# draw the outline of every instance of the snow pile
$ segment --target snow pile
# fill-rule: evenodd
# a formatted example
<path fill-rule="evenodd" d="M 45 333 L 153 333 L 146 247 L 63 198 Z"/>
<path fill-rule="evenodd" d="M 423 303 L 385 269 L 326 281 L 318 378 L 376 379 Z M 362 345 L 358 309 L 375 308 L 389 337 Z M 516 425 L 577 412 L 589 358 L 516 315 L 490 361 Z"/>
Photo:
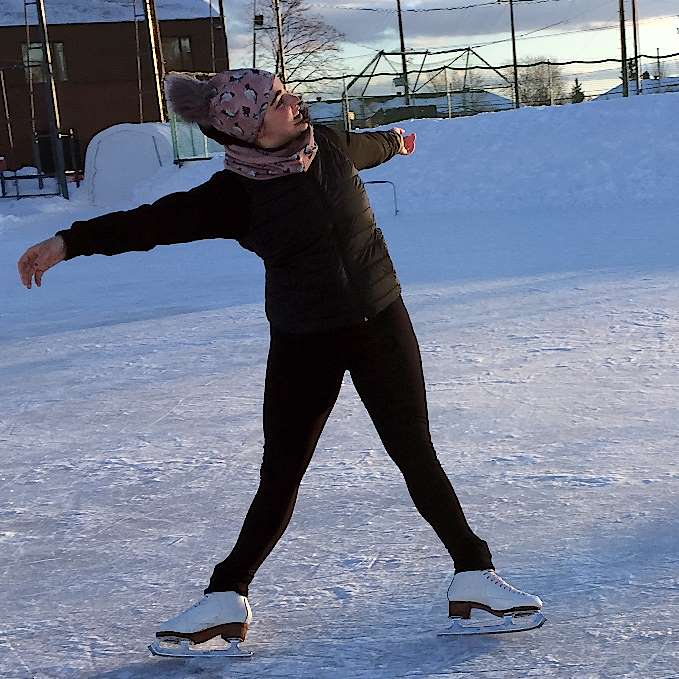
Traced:
<path fill-rule="evenodd" d="M 674 130 L 679 114 L 679 94 L 668 94 L 657 97 L 638 97 L 623 101 L 596 102 L 550 108 L 524 108 L 517 111 L 480 114 L 474 117 L 449 121 L 423 120 L 399 125 L 418 132 L 418 162 L 407 164 L 391 164 L 378 172 L 384 178 L 398 180 L 401 199 L 404 204 L 418 204 L 431 211 L 487 209 L 512 210 L 547 208 L 557 211 L 574 205 L 584 208 L 606 205 L 642 205 L 663 204 L 673 199 L 679 177 L 679 137 Z"/>

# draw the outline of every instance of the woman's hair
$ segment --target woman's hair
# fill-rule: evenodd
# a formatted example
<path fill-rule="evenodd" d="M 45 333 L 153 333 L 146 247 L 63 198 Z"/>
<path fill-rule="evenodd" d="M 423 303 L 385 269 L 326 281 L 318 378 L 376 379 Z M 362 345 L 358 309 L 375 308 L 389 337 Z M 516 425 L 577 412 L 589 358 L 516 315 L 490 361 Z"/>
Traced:
<path fill-rule="evenodd" d="M 205 136 L 217 142 L 222 145 L 239 146 L 253 148 L 255 145 L 243 141 L 218 130 L 209 123 L 199 123 L 199 128 Z"/>
<path fill-rule="evenodd" d="M 167 75 L 165 79 L 165 91 L 167 100 L 172 110 L 185 121 L 210 126 L 210 102 L 217 92 L 216 88 L 208 81 L 196 79 L 192 74 L 174 72 Z"/>

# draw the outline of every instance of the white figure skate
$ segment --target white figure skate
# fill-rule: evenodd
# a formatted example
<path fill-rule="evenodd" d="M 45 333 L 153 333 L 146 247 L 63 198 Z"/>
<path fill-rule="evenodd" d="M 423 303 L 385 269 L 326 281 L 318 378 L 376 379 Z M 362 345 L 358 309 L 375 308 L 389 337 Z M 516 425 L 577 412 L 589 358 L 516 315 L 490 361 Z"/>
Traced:
<path fill-rule="evenodd" d="M 253 655 L 239 646 L 245 639 L 252 617 L 252 613 L 247 598 L 233 591 L 229 592 L 213 592 L 205 595 L 195 604 L 175 617 L 162 624 L 156 634 L 157 639 L 148 647 L 153 655 L 176 657 L 195 657 L 216 656 L 249 659 Z M 198 649 L 194 646 L 202 644 L 216 637 L 220 637 L 227 642 L 227 646 Z"/>
<path fill-rule="evenodd" d="M 463 572 L 455 574 L 448 591 L 449 616 L 452 620 L 452 626 L 439 636 L 502 633 L 523 631 L 540 627 L 546 620 L 541 612 L 542 602 L 539 597 L 516 589 L 505 581 L 491 569 L 486 570 Z M 473 609 L 481 610 L 481 615 L 472 617 Z M 501 622 L 496 618 L 502 618 Z"/>

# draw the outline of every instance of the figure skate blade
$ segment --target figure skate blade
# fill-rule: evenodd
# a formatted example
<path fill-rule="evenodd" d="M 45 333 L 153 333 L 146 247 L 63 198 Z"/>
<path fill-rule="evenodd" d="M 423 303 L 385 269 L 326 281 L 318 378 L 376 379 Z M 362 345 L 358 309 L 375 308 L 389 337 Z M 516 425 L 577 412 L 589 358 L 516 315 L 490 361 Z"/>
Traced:
<path fill-rule="evenodd" d="M 180 658 L 203 657 L 220 657 L 234 659 L 251 659 L 253 655 L 250 651 L 244 650 L 240 647 L 241 639 L 225 640 L 227 646 L 209 646 L 205 644 L 195 645 L 190 640 L 176 637 L 164 637 L 151 643 L 148 648 L 153 655 L 158 656 Z"/>
<path fill-rule="evenodd" d="M 460 618 L 453 618 L 451 626 L 437 635 L 439 636 L 457 636 L 491 634 L 520 632 L 539 628 L 545 623 L 546 618 L 540 611 L 504 615 L 501 620 L 486 617 L 467 620 Z"/>

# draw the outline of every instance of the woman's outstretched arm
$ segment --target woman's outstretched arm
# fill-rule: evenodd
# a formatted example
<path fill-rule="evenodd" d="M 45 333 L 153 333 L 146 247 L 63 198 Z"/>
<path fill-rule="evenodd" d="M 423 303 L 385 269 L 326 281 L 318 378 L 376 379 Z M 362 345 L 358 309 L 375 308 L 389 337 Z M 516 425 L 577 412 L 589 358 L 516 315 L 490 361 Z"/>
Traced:
<path fill-rule="evenodd" d="M 23 284 L 30 289 L 33 277 L 40 288 L 43 273 L 61 261 L 94 254 L 113 255 L 131 251 L 147 251 L 157 246 L 214 238 L 236 238 L 248 229 L 250 209 L 235 177 L 227 171 L 220 171 L 206 182 L 188 191 L 169 194 L 150 204 L 144 204 L 131 210 L 113 212 L 88 220 L 74 222 L 70 228 L 57 232 L 54 237 L 30 247 L 18 261 L 19 273 Z"/>

